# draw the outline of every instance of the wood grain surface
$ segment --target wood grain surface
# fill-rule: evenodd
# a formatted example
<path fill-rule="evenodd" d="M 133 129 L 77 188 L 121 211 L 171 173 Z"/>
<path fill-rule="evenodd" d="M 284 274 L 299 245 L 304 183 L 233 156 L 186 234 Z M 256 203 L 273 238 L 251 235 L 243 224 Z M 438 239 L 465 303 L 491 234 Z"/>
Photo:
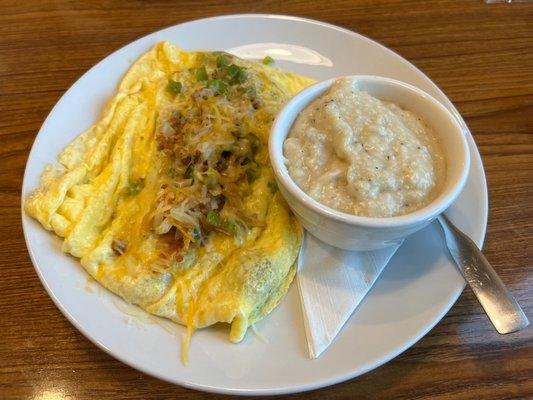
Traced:
<path fill-rule="evenodd" d="M 116 49 L 154 30 L 188 20 L 215 15 L 246 12 L 294 14 L 322 20 L 348 28 L 373 38 L 410 60 L 438 84 L 457 106 L 469 125 L 481 152 L 488 180 L 490 204 L 489 223 L 484 252 L 533 321 L 533 3 L 487 4 L 481 0 L 447 1 L 370 1 L 366 0 L 234 1 L 78 1 L 0 0 L 0 390 L 0 399 L 212 399 L 225 397 L 180 388 L 147 376 L 120 363 L 97 348 L 79 333 L 61 314 L 43 289 L 32 266 L 24 243 L 20 218 L 20 193 L 22 176 L 30 147 L 46 115 L 69 86 L 92 65 Z M 305 394 L 289 396 L 294 399 L 520 399 L 533 398 L 533 328 L 507 336 L 499 336 L 491 326 L 468 288 L 446 317 L 422 340 L 398 358 L 370 373 L 342 384 Z"/>

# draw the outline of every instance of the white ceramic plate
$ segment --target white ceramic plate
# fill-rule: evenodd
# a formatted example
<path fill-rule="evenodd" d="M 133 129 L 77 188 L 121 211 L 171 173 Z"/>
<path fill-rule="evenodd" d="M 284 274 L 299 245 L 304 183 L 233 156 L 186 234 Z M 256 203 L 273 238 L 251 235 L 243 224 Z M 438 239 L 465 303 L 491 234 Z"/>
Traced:
<path fill-rule="evenodd" d="M 167 321 L 150 316 L 93 283 L 87 282 L 87 275 L 75 259 L 60 252 L 60 240 L 23 213 L 23 225 L 28 248 L 37 272 L 48 293 L 66 317 L 86 336 L 105 351 L 127 364 L 154 376 L 180 385 L 207 391 L 240 394 L 280 394 L 314 389 L 349 379 L 373 369 L 396 356 L 420 339 L 444 316 L 462 291 L 464 283 L 445 250 L 439 228 L 434 224 L 407 240 L 370 293 L 326 353 L 314 361 L 308 358 L 297 289 L 294 284 L 279 307 L 256 326 L 260 336 L 250 332 L 241 344 L 233 345 L 227 339 L 227 327 L 217 327 L 200 331 L 194 335 L 190 353 L 190 364 L 186 368 L 180 361 L 180 341 L 185 329 Z M 444 94 L 419 70 L 401 57 L 375 42 L 347 30 L 319 22 L 292 17 L 265 15 L 237 15 L 198 20 L 168 28 L 142 38 L 117 51 L 92 68 L 69 89 L 53 109 L 40 130 L 29 156 L 23 184 L 23 198 L 37 185 L 39 176 L 46 163 L 53 162 L 61 149 L 79 133 L 95 122 L 106 100 L 110 98 L 122 76 L 135 59 L 159 41 L 167 40 L 186 49 L 225 49 L 242 56 L 261 58 L 267 53 L 275 58 L 278 67 L 310 76 L 318 80 L 348 74 L 370 74 L 386 76 L 410 83 L 431 94 L 461 118 Z M 464 124 L 471 150 L 472 166 L 466 189 L 450 211 L 455 222 L 481 246 L 484 237 L 487 215 L 487 190 L 481 159 L 471 136 Z"/>

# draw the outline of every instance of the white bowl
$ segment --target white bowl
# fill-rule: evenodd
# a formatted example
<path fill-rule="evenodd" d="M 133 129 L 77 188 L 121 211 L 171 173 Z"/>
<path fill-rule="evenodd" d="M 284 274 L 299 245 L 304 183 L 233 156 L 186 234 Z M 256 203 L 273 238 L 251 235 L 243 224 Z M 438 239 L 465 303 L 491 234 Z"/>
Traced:
<path fill-rule="evenodd" d="M 448 208 L 459 195 L 465 184 L 470 166 L 470 159 L 467 141 L 458 122 L 450 112 L 434 98 L 418 88 L 396 80 L 375 76 L 356 75 L 343 77 L 356 80 L 359 88 L 377 98 L 394 103 L 420 116 L 433 130 L 437 136 L 445 156 L 446 166 L 446 176 L 439 195 L 428 205 L 411 213 L 399 216 L 382 218 L 358 216 L 341 212 L 324 205 L 307 195 L 291 178 L 286 167 L 283 152 L 283 144 L 297 116 L 308 105 L 327 90 L 337 78 L 321 82 L 307 88 L 295 96 L 279 113 L 273 125 L 269 140 L 269 148 L 270 158 L 280 191 L 293 211 L 307 230 L 321 240 L 333 246 L 349 250 L 373 250 L 400 243 L 407 236 L 423 228 Z"/>

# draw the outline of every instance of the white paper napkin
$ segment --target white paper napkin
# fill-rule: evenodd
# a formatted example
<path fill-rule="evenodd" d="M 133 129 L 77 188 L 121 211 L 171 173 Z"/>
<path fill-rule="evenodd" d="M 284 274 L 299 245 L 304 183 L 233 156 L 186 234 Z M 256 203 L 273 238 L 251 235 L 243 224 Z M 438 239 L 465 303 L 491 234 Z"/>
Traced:
<path fill-rule="evenodd" d="M 299 259 L 297 279 L 304 316 L 304 321 L 310 357 L 317 358 L 332 342 L 348 319 L 369 291 L 399 246 L 393 246 L 382 250 L 358 252 L 342 250 L 328 245 L 306 232 Z"/>

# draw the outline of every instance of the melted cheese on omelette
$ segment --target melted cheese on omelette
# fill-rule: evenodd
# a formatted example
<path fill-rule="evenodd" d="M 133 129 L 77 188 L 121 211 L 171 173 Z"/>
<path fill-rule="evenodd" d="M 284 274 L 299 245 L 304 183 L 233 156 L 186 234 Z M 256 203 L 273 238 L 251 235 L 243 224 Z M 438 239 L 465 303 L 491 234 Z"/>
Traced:
<path fill-rule="evenodd" d="M 240 342 L 250 325 L 267 315 L 282 299 L 295 274 L 295 262 L 301 242 L 300 227 L 277 191 L 268 160 L 267 144 L 270 127 L 276 113 L 289 98 L 311 82 L 305 78 L 223 53 L 207 52 L 185 52 L 163 41 L 140 58 L 127 73 L 99 121 L 67 146 L 58 157 L 61 166 L 48 166 L 42 176 L 39 188 L 26 199 L 25 210 L 45 227 L 63 238 L 63 251 L 81 259 L 82 266 L 102 285 L 149 312 L 188 326 L 190 331 L 219 322 L 231 323 L 230 340 Z"/>

